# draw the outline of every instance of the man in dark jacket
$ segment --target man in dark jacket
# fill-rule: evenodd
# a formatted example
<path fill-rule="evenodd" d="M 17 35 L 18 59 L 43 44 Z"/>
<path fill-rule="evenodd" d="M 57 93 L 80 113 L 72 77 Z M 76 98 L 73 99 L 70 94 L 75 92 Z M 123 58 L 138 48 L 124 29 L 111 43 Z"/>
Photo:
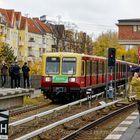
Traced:
<path fill-rule="evenodd" d="M 24 88 L 26 88 L 26 80 L 27 82 L 27 87 L 29 88 L 30 87 L 29 82 L 29 72 L 30 70 L 27 64 L 27 62 L 25 62 L 22 68 L 23 75 L 24 83 Z"/>
<path fill-rule="evenodd" d="M 11 78 L 11 82 L 10 85 L 11 83 L 11 88 L 13 88 L 13 84 L 14 78 L 13 68 L 14 64 L 12 62 L 9 68 L 9 75 Z"/>
<path fill-rule="evenodd" d="M 1 78 L 2 82 L 2 86 L 3 88 L 6 82 L 6 77 L 8 68 L 5 62 L 6 61 L 2 61 L 1 72 Z"/>
<path fill-rule="evenodd" d="M 20 86 L 20 68 L 17 61 L 16 61 L 14 66 L 13 67 L 13 75 L 15 82 L 15 88 L 19 88 Z"/>

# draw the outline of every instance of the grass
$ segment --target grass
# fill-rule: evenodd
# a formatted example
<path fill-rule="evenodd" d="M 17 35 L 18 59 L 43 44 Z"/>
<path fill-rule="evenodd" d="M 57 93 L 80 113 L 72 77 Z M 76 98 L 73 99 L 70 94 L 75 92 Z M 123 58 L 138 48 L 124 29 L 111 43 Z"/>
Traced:
<path fill-rule="evenodd" d="M 36 105 L 40 104 L 47 103 L 47 100 L 43 98 L 45 97 L 42 95 L 41 96 L 33 98 L 32 98 L 28 96 L 24 96 L 24 100 L 23 101 L 24 105 Z"/>

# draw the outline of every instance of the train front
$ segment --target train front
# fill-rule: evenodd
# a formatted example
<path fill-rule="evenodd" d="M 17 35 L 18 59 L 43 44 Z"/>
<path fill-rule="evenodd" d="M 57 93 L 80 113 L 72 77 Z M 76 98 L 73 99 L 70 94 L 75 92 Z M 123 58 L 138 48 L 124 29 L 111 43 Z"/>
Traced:
<path fill-rule="evenodd" d="M 41 89 L 43 92 L 43 94 L 53 101 L 58 100 L 71 100 L 75 99 L 78 95 L 80 91 L 80 86 L 79 82 L 80 82 L 78 77 L 79 73 L 78 71 L 79 65 L 77 62 L 80 62 L 80 56 L 76 56 L 79 54 L 65 53 L 48 53 L 43 55 L 43 65 L 42 69 L 43 69 L 42 73 L 41 84 Z"/>

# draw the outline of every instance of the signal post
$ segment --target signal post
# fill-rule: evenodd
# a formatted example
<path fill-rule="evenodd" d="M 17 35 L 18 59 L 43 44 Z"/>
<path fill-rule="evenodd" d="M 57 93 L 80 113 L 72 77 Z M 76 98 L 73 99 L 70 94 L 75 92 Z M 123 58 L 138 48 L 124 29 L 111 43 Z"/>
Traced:
<path fill-rule="evenodd" d="M 114 99 L 116 98 L 116 93 L 115 95 L 116 89 L 116 49 L 114 48 L 108 48 L 108 55 L 106 56 L 108 56 L 107 60 L 106 73 L 106 101 L 107 99 L 107 98 Z M 108 70 L 110 70 L 111 79 L 109 84 L 108 80 Z M 113 86 L 113 69 L 114 67 L 114 72 L 115 76 L 114 81 L 115 79 L 114 84 L 114 89 Z"/>

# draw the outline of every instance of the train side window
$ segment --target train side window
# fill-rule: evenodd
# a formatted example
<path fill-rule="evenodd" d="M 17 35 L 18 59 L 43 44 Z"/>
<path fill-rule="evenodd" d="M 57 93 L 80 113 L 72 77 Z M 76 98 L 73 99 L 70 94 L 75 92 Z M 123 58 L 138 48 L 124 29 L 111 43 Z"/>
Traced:
<path fill-rule="evenodd" d="M 101 62 L 99 62 L 98 67 L 98 74 L 102 74 L 103 70 L 103 66 Z"/>
<path fill-rule="evenodd" d="M 106 64 L 107 66 L 106 61 L 104 61 L 103 63 L 104 65 L 103 69 L 104 67 L 104 75 L 106 72 L 106 66 L 107 68 Z"/>
<path fill-rule="evenodd" d="M 85 63 L 86 62 L 82 61 L 82 66 L 81 71 L 81 75 L 84 76 L 85 72 Z"/>
<path fill-rule="evenodd" d="M 116 71 L 118 74 L 118 63 L 116 63 Z"/>
<path fill-rule="evenodd" d="M 97 73 L 97 63 L 98 62 L 94 61 L 92 63 L 92 75 L 96 75 Z"/>
<path fill-rule="evenodd" d="M 126 72 L 126 64 L 123 64 L 123 72 Z"/>
<path fill-rule="evenodd" d="M 87 61 L 86 70 L 86 75 L 88 75 L 89 77 L 90 73 L 90 61 Z"/>

